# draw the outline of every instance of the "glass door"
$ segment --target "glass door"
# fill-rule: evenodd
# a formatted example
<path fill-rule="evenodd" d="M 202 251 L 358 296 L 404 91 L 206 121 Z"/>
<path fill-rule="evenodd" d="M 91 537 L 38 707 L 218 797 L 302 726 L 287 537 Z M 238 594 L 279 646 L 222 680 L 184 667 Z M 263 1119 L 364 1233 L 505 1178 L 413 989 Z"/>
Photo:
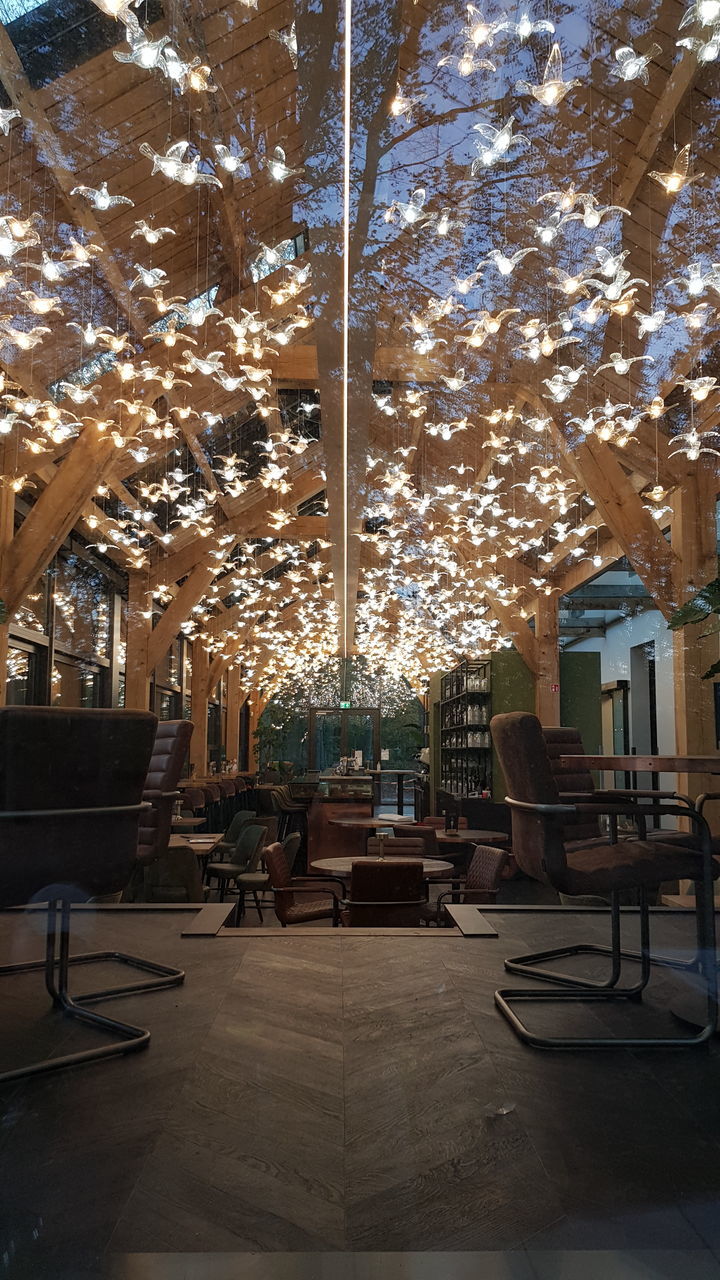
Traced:
<path fill-rule="evenodd" d="M 373 768 L 378 758 L 376 739 L 376 727 L 375 718 L 378 713 L 371 711 L 342 711 L 345 746 L 344 755 L 355 757 L 361 766 Z"/>
<path fill-rule="evenodd" d="M 322 773 L 333 770 L 339 763 L 342 754 L 341 745 L 341 718 L 343 713 L 338 710 L 315 709 L 311 711 L 310 756 L 310 768 L 318 770 Z"/>
<path fill-rule="evenodd" d="M 379 757 L 379 731 L 380 721 L 379 710 L 374 708 L 337 709 L 331 708 L 312 708 L 310 715 L 309 768 L 324 772 L 333 770 L 343 757 L 354 756 L 361 751 L 363 766 L 373 768 Z"/>

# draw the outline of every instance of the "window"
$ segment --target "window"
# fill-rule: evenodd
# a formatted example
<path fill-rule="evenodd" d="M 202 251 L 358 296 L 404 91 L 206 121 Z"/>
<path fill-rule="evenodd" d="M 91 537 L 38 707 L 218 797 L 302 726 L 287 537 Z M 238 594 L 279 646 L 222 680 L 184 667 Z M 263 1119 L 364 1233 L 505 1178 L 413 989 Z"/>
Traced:
<path fill-rule="evenodd" d="M 31 87 L 36 89 L 51 83 L 67 72 L 123 41 L 124 31 L 121 24 L 103 14 L 90 0 L 50 0 L 46 3 L 39 3 L 35 0 L 0 0 L 0 19 L 7 28 Z M 146 0 L 143 16 L 143 25 L 150 25 L 162 16 L 161 0 Z"/>
<path fill-rule="evenodd" d="M 51 680 L 51 706 L 90 708 L 101 706 L 101 682 L 99 670 L 73 659 L 58 657 L 53 664 Z"/>
<path fill-rule="evenodd" d="M 284 263 L 291 262 L 307 250 L 309 243 L 307 231 L 304 230 L 291 238 L 287 239 L 272 247 L 272 259 L 268 258 L 267 252 L 263 249 L 250 264 L 250 274 L 252 281 L 256 283 L 274 273 Z M 278 263 L 277 258 L 280 258 L 282 262 Z"/>
<path fill-rule="evenodd" d="M 89 359 L 73 371 L 65 374 L 49 385 L 49 394 L 58 403 L 68 395 L 60 389 L 60 382 L 68 382 L 78 386 L 88 386 L 114 368 L 121 357 L 111 352 L 101 352 Z M 175 327 L 179 330 L 187 326 L 188 321 L 173 313 L 168 313 L 149 326 L 149 332 L 166 332 L 172 319 L 175 323 Z M 216 284 L 204 292 L 189 300 L 187 305 L 190 310 L 200 304 L 212 305 L 219 289 L 219 284 Z"/>
<path fill-rule="evenodd" d="M 54 591 L 55 613 L 55 639 L 58 646 L 72 654 L 87 659 L 93 657 L 107 658 L 109 650 L 110 608 L 110 591 L 108 581 L 99 570 L 75 554 L 58 561 Z"/>
<path fill-rule="evenodd" d="M 32 682 L 34 655 L 28 650 L 10 645 L 8 654 L 6 703 L 11 706 L 31 704 L 33 700 L 32 693 Z"/>

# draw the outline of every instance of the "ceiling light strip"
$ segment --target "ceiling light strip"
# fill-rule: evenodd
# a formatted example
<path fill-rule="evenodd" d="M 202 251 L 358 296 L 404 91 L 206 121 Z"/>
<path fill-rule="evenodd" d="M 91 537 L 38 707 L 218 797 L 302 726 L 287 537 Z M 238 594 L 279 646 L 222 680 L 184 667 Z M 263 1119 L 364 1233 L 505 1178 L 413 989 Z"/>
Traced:
<path fill-rule="evenodd" d="M 350 279 L 349 261 L 350 243 L 350 160 L 351 138 L 351 60 L 352 0 L 345 0 L 344 37 L 344 108 L 343 131 L 343 313 L 342 364 L 343 370 L 341 430 L 342 434 L 343 520 L 343 656 L 347 658 L 349 634 L 348 623 L 349 602 L 348 559 L 349 542 L 348 497 L 349 482 L 348 471 L 348 393 L 349 371 L 349 301 Z"/>

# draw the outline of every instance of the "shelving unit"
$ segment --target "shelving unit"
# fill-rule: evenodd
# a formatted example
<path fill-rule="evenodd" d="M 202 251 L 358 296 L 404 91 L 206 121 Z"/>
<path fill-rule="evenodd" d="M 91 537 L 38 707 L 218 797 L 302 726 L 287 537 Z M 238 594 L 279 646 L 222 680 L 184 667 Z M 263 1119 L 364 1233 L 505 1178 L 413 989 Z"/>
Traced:
<path fill-rule="evenodd" d="M 440 721 L 440 784 L 443 789 L 462 796 L 479 796 L 492 790 L 492 749 L 489 726 L 491 715 L 491 664 L 488 660 L 464 661 L 441 678 Z"/>

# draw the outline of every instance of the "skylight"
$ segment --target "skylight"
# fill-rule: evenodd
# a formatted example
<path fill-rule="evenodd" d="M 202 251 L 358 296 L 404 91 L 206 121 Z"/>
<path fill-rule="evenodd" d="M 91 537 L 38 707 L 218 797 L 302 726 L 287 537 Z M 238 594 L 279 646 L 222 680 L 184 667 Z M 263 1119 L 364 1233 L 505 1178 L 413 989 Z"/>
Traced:
<path fill-rule="evenodd" d="M 22 17 L 41 6 L 46 0 L 0 0 L 0 19 L 4 25 L 14 21 Z"/>
<path fill-rule="evenodd" d="M 94 356 L 70 373 L 65 374 L 49 386 L 49 394 L 57 403 L 67 396 L 60 390 L 60 383 L 65 382 L 80 386 L 87 386 L 109 371 L 118 363 L 119 357 L 111 352 L 104 352 Z M 175 327 L 179 330 L 186 327 L 187 322 L 174 312 L 170 312 L 148 327 L 150 333 L 162 333 L 168 329 L 171 319 L 175 321 Z M 219 289 L 219 284 L 215 284 L 202 293 L 189 300 L 187 306 L 202 302 L 212 305 Z"/>
<path fill-rule="evenodd" d="M 308 239 L 306 230 L 273 246 L 273 259 L 271 263 L 264 252 L 260 253 L 250 264 L 250 275 L 253 282 L 257 283 L 279 269 L 277 256 L 281 257 L 282 263 L 291 262 L 308 249 Z"/>

